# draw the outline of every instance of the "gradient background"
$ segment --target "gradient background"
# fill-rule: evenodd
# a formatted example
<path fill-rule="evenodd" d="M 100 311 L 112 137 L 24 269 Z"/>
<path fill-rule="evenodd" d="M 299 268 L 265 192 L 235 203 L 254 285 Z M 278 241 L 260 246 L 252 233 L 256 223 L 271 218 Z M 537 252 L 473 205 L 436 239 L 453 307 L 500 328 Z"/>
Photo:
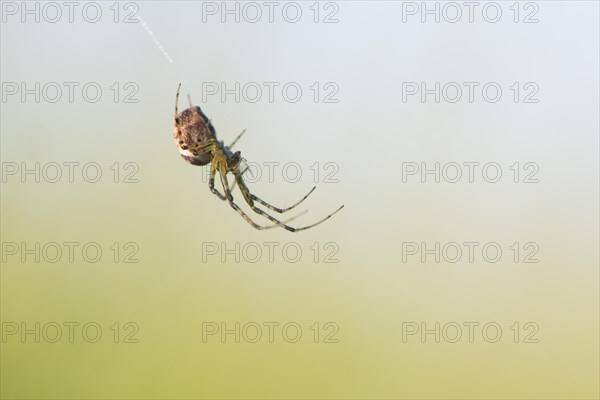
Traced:
<path fill-rule="evenodd" d="M 106 2 L 101 22 L 88 24 L 77 14 L 75 23 L 22 22 L 11 16 L 1 27 L 2 82 L 99 82 L 105 90 L 101 102 L 28 102 L 13 97 L 1 104 L 1 154 L 3 162 L 98 162 L 107 176 L 98 183 L 37 183 L 13 177 L 2 185 L 2 242 L 98 241 L 106 252 L 101 263 L 24 263 L 12 255 L 1 269 L 1 322 L 98 322 L 104 330 L 101 341 L 22 342 L 14 335 L 1 345 L 1 396 L 5 398 L 599 398 L 598 259 L 599 8 L 597 2 L 539 2 L 538 24 L 514 23 L 506 2 L 500 23 L 487 23 L 477 13 L 475 23 L 420 23 L 417 16 L 402 24 L 401 2 L 339 2 L 338 24 L 314 24 L 306 2 L 302 21 L 292 25 L 279 18 L 273 23 L 221 23 L 217 16 L 202 24 L 200 2 L 138 2 L 139 12 L 174 62 L 170 64 L 140 24 L 114 23 Z M 296 161 L 305 172 L 299 183 L 258 181 L 252 190 L 276 204 L 289 204 L 315 183 L 307 168 L 315 162 L 339 164 L 338 183 L 321 184 L 305 205 L 311 211 L 297 223 L 310 222 L 343 203 L 347 208 L 319 228 L 296 234 L 276 229 L 258 233 L 208 191 L 201 169 L 182 162 L 172 140 L 174 96 L 178 81 L 198 104 L 202 82 L 299 82 L 305 89 L 314 82 L 337 82 L 339 104 L 313 103 L 307 90 L 301 102 L 222 102 L 215 96 L 202 107 L 227 143 L 246 127 L 247 131 L 238 148 L 246 159 L 260 163 Z M 499 103 L 401 102 L 402 81 L 498 81 L 506 91 Z M 506 174 L 499 183 L 421 183 L 416 177 L 402 184 L 401 163 L 407 161 L 435 163 L 475 161 L 501 163 Z M 500 242 L 505 253 L 500 262 L 423 263 L 416 256 L 402 263 L 401 242 L 467 242 Z M 297 322 L 304 330 L 299 343 L 276 342 L 222 343 L 216 336 L 202 343 L 202 322 Z M 452 343 L 401 339 L 403 322 L 497 322 L 503 329 L 502 340 Z M 212 258 L 202 263 L 202 243 L 270 242 L 299 244 L 305 252 L 300 263 L 269 262 L 265 256 L 257 263 Z M 513 184 L 508 165 L 535 161 L 540 167 L 538 184 Z M 112 242 L 138 242 L 138 264 L 113 263 L 108 248 Z M 515 81 L 539 84 L 538 104 L 514 103 L 507 88 Z M 533 241 L 539 245 L 538 264 L 513 263 L 508 245 Z M 107 88 L 114 82 L 137 82 L 138 104 L 114 103 Z M 139 164 L 138 184 L 113 183 L 108 167 L 115 162 Z M 338 264 L 315 263 L 308 249 L 314 242 L 339 244 Z M 109 325 L 131 321 L 138 323 L 137 344 L 113 343 Z M 338 323 L 338 344 L 313 343 L 310 324 Z M 514 343 L 509 325 L 537 322 L 539 343 Z"/>

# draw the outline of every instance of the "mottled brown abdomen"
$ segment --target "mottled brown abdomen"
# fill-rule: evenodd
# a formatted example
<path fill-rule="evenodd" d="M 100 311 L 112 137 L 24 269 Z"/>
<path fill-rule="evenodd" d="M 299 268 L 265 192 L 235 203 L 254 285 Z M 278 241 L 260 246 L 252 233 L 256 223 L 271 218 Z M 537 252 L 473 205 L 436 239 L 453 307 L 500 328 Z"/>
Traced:
<path fill-rule="evenodd" d="M 186 161 L 194 165 L 205 165 L 211 162 L 213 157 L 212 150 L 212 146 L 207 146 L 212 141 L 216 141 L 216 133 L 214 128 L 206 116 L 197 105 L 183 111 L 176 117 L 175 122 L 174 136 L 181 155 Z"/>

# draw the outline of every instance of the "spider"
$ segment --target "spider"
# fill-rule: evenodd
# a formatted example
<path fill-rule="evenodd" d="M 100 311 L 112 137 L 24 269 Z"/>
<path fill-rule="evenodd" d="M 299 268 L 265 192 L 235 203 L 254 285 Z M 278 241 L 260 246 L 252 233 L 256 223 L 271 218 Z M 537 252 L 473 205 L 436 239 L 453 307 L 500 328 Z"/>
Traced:
<path fill-rule="evenodd" d="M 317 188 L 314 187 L 301 199 L 296 203 L 286 208 L 279 208 L 270 204 L 251 193 L 246 185 L 242 176 L 247 169 L 241 169 L 242 160 L 240 150 L 233 153 L 231 149 L 245 132 L 245 130 L 228 146 L 217 139 L 215 128 L 199 106 L 192 106 L 190 101 L 190 107 L 178 113 L 178 105 L 181 82 L 177 90 L 175 106 L 175 125 L 174 136 L 181 156 L 190 164 L 200 166 L 210 164 L 209 187 L 210 191 L 222 200 L 227 200 L 233 209 L 237 211 L 250 225 L 259 230 L 281 227 L 292 232 L 296 232 L 308 229 L 320 224 L 341 210 L 343 205 L 320 221 L 309 225 L 297 228 L 292 227 L 279 220 L 256 206 L 255 202 L 260 204 L 275 212 L 282 214 L 293 209 L 304 201 Z M 235 203 L 231 192 L 236 183 L 239 186 L 245 201 L 253 211 L 265 217 L 275 224 L 263 226 L 256 223 Z M 215 176 L 218 171 L 225 194 L 225 196 L 215 187 Z M 234 186 L 230 189 L 227 176 L 230 172 L 234 177 Z"/>

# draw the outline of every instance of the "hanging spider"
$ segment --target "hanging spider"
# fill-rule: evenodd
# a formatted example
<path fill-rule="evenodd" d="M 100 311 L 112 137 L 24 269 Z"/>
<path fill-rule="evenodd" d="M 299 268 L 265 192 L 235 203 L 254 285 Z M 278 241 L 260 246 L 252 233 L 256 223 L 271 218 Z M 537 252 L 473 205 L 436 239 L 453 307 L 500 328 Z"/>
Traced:
<path fill-rule="evenodd" d="M 261 230 L 280 226 L 293 233 L 311 228 L 325 221 L 342 209 L 343 205 L 323 219 L 310 225 L 294 228 L 275 218 L 256 206 L 255 201 L 274 211 L 281 214 L 293 209 L 304 201 L 317 187 L 313 187 L 298 203 L 286 208 L 278 208 L 264 201 L 250 192 L 242 177 L 246 169 L 241 170 L 242 160 L 240 151 L 232 153 L 231 149 L 244 133 L 244 130 L 228 147 L 221 141 L 217 140 L 215 128 L 199 106 L 192 106 L 190 101 L 190 107 L 178 114 L 178 105 L 179 93 L 181 84 L 179 84 L 176 95 L 175 114 L 175 125 L 174 136 L 181 156 L 189 163 L 200 166 L 210 164 L 209 190 L 222 200 L 227 200 L 231 206 L 235 210 L 250 224 L 255 228 Z M 275 225 L 261 226 L 254 222 L 234 201 L 227 178 L 227 173 L 232 173 L 235 179 L 234 183 L 240 187 L 244 199 L 254 212 L 263 216 L 275 223 Z M 225 195 L 215 188 L 215 176 L 218 171 Z"/>

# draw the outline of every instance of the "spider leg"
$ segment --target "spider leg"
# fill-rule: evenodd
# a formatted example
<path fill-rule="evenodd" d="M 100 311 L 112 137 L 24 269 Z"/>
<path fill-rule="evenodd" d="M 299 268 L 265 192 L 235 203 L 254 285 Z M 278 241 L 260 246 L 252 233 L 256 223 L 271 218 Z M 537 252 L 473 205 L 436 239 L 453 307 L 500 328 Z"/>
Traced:
<path fill-rule="evenodd" d="M 211 163 L 211 172 L 209 180 L 209 187 L 212 193 L 216 195 L 222 200 L 226 200 L 227 197 L 220 193 L 214 186 L 214 180 L 217 170 L 216 163 Z M 306 213 L 308 211 L 306 210 L 296 215 L 282 222 L 286 223 L 291 221 Z M 280 226 L 278 224 L 269 225 L 259 228 L 265 230 L 270 229 Z M 225 177 L 225 183 L 222 182 L 224 188 L 228 188 L 227 182 Z M 235 186 L 232 186 L 231 192 Z"/>
<path fill-rule="evenodd" d="M 253 200 L 278 213 L 284 213 L 296 207 L 304 201 L 316 188 L 315 186 L 301 199 L 296 203 L 291 206 L 284 209 L 276 207 L 270 204 L 256 196 L 250 193 Z M 232 184 L 231 191 L 236 188 L 237 182 L 237 178 Z M 241 172 L 241 176 L 250 169 L 248 167 Z"/>
<path fill-rule="evenodd" d="M 229 146 L 230 149 L 233 148 L 233 147 L 236 143 L 246 131 L 246 129 L 244 129 L 234 140 Z"/>
<path fill-rule="evenodd" d="M 294 208 L 300 204 L 309 197 L 309 195 L 316 189 L 316 185 L 301 199 L 296 203 L 284 209 L 276 207 L 270 204 L 256 196 L 250 193 L 250 196 L 253 200 L 278 213 L 284 213 Z"/>
<path fill-rule="evenodd" d="M 179 83 L 176 96 L 175 111 L 175 122 L 177 129 L 177 133 L 178 137 L 181 137 L 181 131 L 179 118 L 178 107 L 178 101 L 181 84 L 182 83 Z"/>
<path fill-rule="evenodd" d="M 272 226 L 262 226 L 257 224 L 242 210 L 235 203 L 231 194 L 228 183 L 226 175 L 227 172 L 224 165 L 219 165 L 219 172 L 221 179 L 221 181 L 225 191 L 227 199 L 232 208 L 238 212 L 248 223 L 258 230 L 263 230 L 272 228 Z"/>
<path fill-rule="evenodd" d="M 243 179 L 241 174 L 239 170 L 235 169 L 233 172 L 239 187 L 243 194 L 244 198 L 247 203 L 252 209 L 256 213 L 261 215 L 285 229 L 292 232 L 296 232 L 308 229 L 320 224 L 325 221 L 338 212 L 344 207 L 343 205 L 332 213 L 327 216 L 321 220 L 309 225 L 297 228 L 292 227 L 283 223 L 264 211 L 255 206 L 253 198 Z M 234 207 L 233 199 L 234 198 L 230 198 L 230 204 Z M 235 206 L 239 211 L 239 207 Z M 225 168 L 221 167 L 222 171 Z M 257 224 L 251 223 L 255 226 Z M 226 191 L 229 189 L 227 187 Z"/>
<path fill-rule="evenodd" d="M 233 192 L 233 191 L 237 185 L 237 180 L 234 180 L 234 181 L 231 187 L 231 192 Z M 245 168 L 241 173 L 242 175 L 247 171 L 249 170 L 249 167 Z"/>
<path fill-rule="evenodd" d="M 283 223 L 287 223 L 294 220 L 300 216 L 304 215 L 305 214 L 309 211 L 307 210 L 305 210 L 300 213 L 288 219 L 281 221 Z M 280 225 L 278 224 L 274 224 L 266 226 L 265 225 L 264 229 L 271 229 L 276 227 L 280 227 Z"/>
<path fill-rule="evenodd" d="M 211 163 L 211 168 L 209 180 L 209 188 L 213 194 L 217 195 L 221 200 L 226 200 L 226 196 L 220 193 L 218 189 L 215 188 L 214 182 L 217 169 L 217 164 L 218 163 L 215 162 Z"/>

